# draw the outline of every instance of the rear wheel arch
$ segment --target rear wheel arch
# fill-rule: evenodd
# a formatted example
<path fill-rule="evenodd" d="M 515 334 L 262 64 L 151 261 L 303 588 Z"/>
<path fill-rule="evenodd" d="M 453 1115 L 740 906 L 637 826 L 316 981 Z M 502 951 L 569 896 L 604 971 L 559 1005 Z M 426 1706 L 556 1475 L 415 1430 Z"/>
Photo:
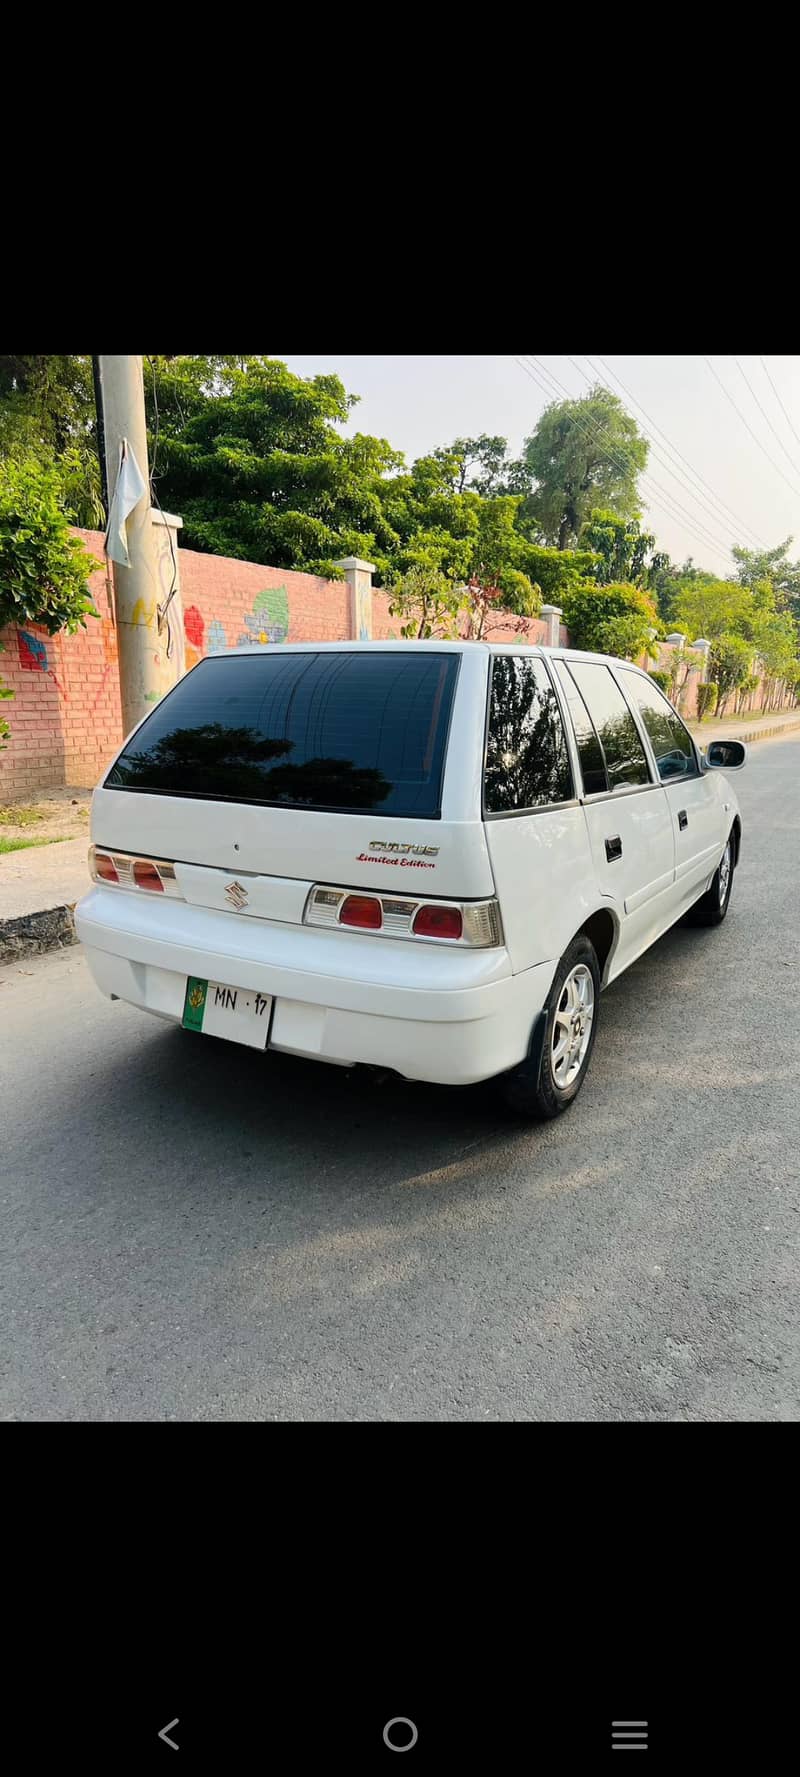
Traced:
<path fill-rule="evenodd" d="M 605 984 L 608 965 L 617 940 L 618 924 L 612 912 L 607 908 L 600 908 L 591 915 L 574 934 L 572 942 L 583 933 L 592 944 L 597 956 L 600 972 L 601 984 Z"/>

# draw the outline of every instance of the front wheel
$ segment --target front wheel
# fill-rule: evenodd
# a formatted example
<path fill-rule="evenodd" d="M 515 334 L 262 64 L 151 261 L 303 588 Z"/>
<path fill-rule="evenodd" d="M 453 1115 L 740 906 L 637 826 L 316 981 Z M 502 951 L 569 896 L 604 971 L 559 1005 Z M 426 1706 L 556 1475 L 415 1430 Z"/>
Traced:
<path fill-rule="evenodd" d="M 595 950 L 587 937 L 579 935 L 568 948 L 559 964 L 544 1014 L 544 1033 L 537 1053 L 531 1054 L 502 1080 L 501 1087 L 507 1106 L 519 1114 L 534 1119 L 550 1119 L 562 1113 L 575 1099 L 587 1072 L 596 1034 L 600 986 L 600 970 Z"/>
<path fill-rule="evenodd" d="M 720 925 L 727 915 L 732 891 L 735 864 L 733 836 L 729 836 L 719 864 L 709 889 L 690 910 L 688 916 L 689 923 L 699 925 Z"/>

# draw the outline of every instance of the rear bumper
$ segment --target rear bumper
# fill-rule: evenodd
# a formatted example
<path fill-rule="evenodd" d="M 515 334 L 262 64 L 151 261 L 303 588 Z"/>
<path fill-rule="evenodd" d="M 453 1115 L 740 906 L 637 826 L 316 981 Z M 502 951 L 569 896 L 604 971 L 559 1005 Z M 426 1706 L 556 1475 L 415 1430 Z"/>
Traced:
<path fill-rule="evenodd" d="M 514 976 L 505 950 L 468 951 L 285 925 L 171 903 L 153 905 L 143 896 L 97 887 L 76 908 L 76 928 L 99 990 L 175 1022 L 182 1018 L 186 979 L 189 974 L 263 992 L 274 1000 L 269 1047 L 339 1064 L 369 1063 L 393 1069 L 409 1079 L 445 1084 L 470 1084 L 507 1070 L 526 1055 L 532 1024 L 548 993 L 554 964 L 543 964 Z"/>

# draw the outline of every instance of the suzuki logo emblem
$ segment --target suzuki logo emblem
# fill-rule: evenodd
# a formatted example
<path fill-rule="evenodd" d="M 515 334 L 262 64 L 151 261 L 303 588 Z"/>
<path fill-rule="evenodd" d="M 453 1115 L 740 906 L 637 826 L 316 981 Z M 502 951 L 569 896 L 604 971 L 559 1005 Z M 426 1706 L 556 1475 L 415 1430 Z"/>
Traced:
<path fill-rule="evenodd" d="M 247 905 L 249 898 L 247 890 L 235 879 L 225 887 L 225 897 L 236 911 L 240 911 Z"/>

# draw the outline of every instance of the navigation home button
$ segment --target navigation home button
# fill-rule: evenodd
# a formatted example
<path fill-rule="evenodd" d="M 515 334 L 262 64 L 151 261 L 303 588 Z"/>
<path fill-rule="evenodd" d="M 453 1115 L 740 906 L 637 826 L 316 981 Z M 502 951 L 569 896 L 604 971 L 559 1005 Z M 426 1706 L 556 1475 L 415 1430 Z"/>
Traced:
<path fill-rule="evenodd" d="M 417 1744 L 418 1732 L 416 1725 L 409 1718 L 401 1717 L 390 1718 L 383 1730 L 383 1741 L 392 1752 L 405 1752 L 412 1749 Z"/>

